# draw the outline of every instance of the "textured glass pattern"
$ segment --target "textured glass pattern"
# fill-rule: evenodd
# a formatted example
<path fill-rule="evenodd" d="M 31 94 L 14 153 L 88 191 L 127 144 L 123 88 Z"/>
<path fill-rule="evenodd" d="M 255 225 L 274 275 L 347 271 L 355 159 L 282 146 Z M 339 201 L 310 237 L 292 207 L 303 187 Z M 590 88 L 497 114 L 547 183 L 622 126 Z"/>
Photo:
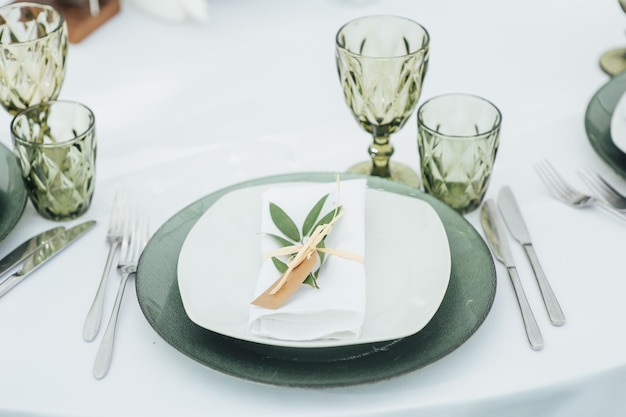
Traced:
<path fill-rule="evenodd" d="M 461 213 L 467 213 L 479 207 L 488 187 L 499 144 L 499 135 L 501 115 L 497 108 L 487 101 L 478 97 L 459 94 L 451 94 L 434 98 L 424 103 L 418 112 L 418 144 L 423 184 L 426 191 Z"/>
<path fill-rule="evenodd" d="M 337 58 L 338 71 L 343 90 L 345 100 L 357 121 L 366 131 L 373 134 L 375 129 L 386 135 L 394 133 L 402 127 L 414 110 L 420 97 L 422 83 L 425 71 L 426 50 L 422 50 L 417 53 L 395 58 L 384 59 L 362 56 L 343 49 L 338 49 Z"/>
<path fill-rule="evenodd" d="M 20 110 L 33 105 L 56 99 L 60 92 L 64 78 L 68 43 L 67 26 L 61 14 L 52 7 L 30 3 L 17 3 L 0 8 L 0 101 L 9 113 L 15 114 Z"/>
<path fill-rule="evenodd" d="M 95 120 L 92 112 L 87 108 L 77 103 L 69 102 L 51 102 L 35 106 L 18 113 L 11 125 L 15 153 L 21 165 L 22 175 L 30 198 L 35 208 L 43 217 L 54 220 L 68 220 L 78 217 L 88 209 L 92 198 L 95 182 L 96 145 Z"/>
<path fill-rule="evenodd" d="M 349 22 L 339 30 L 336 40 L 336 65 L 345 100 L 353 115 L 362 128 L 373 135 L 373 142 L 369 149 L 373 164 L 372 174 L 386 177 L 390 176 L 389 159 L 393 153 L 393 148 L 389 142 L 389 136 L 399 130 L 406 122 L 415 109 L 421 93 L 422 84 L 427 68 L 429 52 L 429 36 L 425 29 L 417 23 L 407 19 L 391 16 L 371 16 Z"/>

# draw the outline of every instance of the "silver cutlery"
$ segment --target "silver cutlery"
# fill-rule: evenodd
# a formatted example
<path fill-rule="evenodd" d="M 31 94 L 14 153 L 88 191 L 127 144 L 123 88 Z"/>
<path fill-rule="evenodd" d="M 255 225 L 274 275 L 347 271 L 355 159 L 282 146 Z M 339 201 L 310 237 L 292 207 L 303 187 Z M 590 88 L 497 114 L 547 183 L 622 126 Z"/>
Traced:
<path fill-rule="evenodd" d="M 12 251 L 0 260 L 0 276 L 2 275 L 23 261 L 40 247 L 59 233 L 66 229 L 63 227 L 56 227 L 40 233 L 28 239 L 18 246 Z"/>
<path fill-rule="evenodd" d="M 130 275 L 135 273 L 140 256 L 149 238 L 149 228 L 147 219 L 141 218 L 137 221 L 133 215 L 126 224 L 118 266 L 118 270 L 121 274 L 121 278 L 112 313 L 100 346 L 97 352 L 93 370 L 93 374 L 95 378 L 100 379 L 107 375 L 110 366 L 112 355 L 114 338 L 116 326 L 123 294 L 127 282 Z"/>
<path fill-rule="evenodd" d="M 93 341 L 97 335 L 101 322 L 105 290 L 115 254 L 122 241 L 123 233 L 123 221 L 131 214 L 131 203 L 126 191 L 118 191 L 115 195 L 106 240 L 109 245 L 109 250 L 102 276 L 93 301 L 84 323 L 83 330 L 83 339 L 88 342 Z"/>
<path fill-rule="evenodd" d="M 530 262 L 549 316 L 551 323 L 556 326 L 562 326 L 565 322 L 565 316 L 541 266 L 533 245 L 531 239 L 530 235 L 522 215 L 520 208 L 510 187 L 504 186 L 500 191 L 498 195 L 498 205 L 501 213 L 509 230 L 515 239 L 520 243 L 526 254 Z"/>
<path fill-rule="evenodd" d="M 585 208 L 594 205 L 601 208 L 622 220 L 626 222 L 626 215 L 613 207 L 609 204 L 603 201 L 580 192 L 569 185 L 547 160 L 543 160 L 535 165 L 535 169 L 541 179 L 554 197 L 566 204 L 576 208 Z"/>
<path fill-rule="evenodd" d="M 602 199 L 620 211 L 626 211 L 626 197 L 619 192 L 600 175 L 589 170 L 581 170 L 577 172 L 579 176 L 593 192 L 597 194 Z"/>
<path fill-rule="evenodd" d="M 93 227 L 97 223 L 94 221 L 87 221 L 58 234 L 25 259 L 24 263 L 20 269 L 0 284 L 0 298 L 21 282 L 29 275 L 36 270 L 42 265 L 51 259 L 57 254 Z"/>
<path fill-rule="evenodd" d="M 527 299 L 515 265 L 513 256 L 504 233 L 502 222 L 497 212 L 494 201 L 490 199 L 483 204 L 481 211 L 481 222 L 488 242 L 494 255 L 507 269 L 517 299 L 528 340 L 533 350 L 539 350 L 543 348 L 543 338 L 540 330 Z"/>

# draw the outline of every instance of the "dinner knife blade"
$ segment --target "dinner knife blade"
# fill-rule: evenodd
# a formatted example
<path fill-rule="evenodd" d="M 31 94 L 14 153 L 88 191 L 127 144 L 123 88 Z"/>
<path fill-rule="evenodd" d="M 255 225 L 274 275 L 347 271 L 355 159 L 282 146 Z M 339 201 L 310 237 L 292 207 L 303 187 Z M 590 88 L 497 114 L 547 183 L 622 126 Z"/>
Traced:
<path fill-rule="evenodd" d="M 551 323 L 556 326 L 564 325 L 565 321 L 565 316 L 544 272 L 537 255 L 532 244 L 530 235 L 517 201 L 510 186 L 503 186 L 498 195 L 498 205 L 505 222 L 514 238 L 521 244 L 531 265 L 546 307 Z"/>
<path fill-rule="evenodd" d="M 496 258 L 508 268 L 515 268 L 514 259 L 503 229 L 503 226 L 493 206 L 493 200 L 487 200 L 483 205 L 481 212 L 481 222 L 490 247 Z"/>
<path fill-rule="evenodd" d="M 498 205 L 501 213 L 509 230 L 515 239 L 522 245 L 531 244 L 531 238 L 513 192 L 509 186 L 503 186 L 498 195 Z"/>
<path fill-rule="evenodd" d="M 56 227 L 40 233 L 28 239 L 18 246 L 12 251 L 0 260 L 0 276 L 10 270 L 25 259 L 46 242 L 65 229 L 64 227 Z"/>
<path fill-rule="evenodd" d="M 64 231 L 58 234 L 43 245 L 28 257 L 20 269 L 0 284 L 0 298 L 8 292 L 21 282 L 31 273 L 48 261 L 82 235 L 92 228 L 97 223 L 94 221 L 87 221 Z"/>
<path fill-rule="evenodd" d="M 481 209 L 481 222 L 489 245 L 496 258 L 506 266 L 518 303 L 521 313 L 528 340 L 533 350 L 540 350 L 543 346 L 543 338 L 540 330 L 527 299 L 521 283 L 507 239 L 504 231 L 504 227 L 496 209 L 494 200 L 488 199 L 483 205 Z"/>

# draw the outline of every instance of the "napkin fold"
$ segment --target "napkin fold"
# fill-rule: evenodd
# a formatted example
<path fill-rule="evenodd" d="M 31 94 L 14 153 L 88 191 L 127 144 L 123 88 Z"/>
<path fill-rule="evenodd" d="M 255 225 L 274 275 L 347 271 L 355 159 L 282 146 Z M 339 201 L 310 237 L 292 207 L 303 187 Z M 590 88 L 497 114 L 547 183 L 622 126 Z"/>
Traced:
<path fill-rule="evenodd" d="M 364 320 L 366 285 L 364 263 L 326 254 L 318 279 L 319 290 L 304 284 L 280 308 L 273 310 L 250 304 L 249 319 L 249 329 L 251 333 L 266 337 L 285 340 L 300 341 L 323 339 L 347 339 L 359 337 Z M 300 228 L 307 214 L 323 195 L 330 194 L 321 213 L 320 217 L 334 208 L 338 197 L 345 213 L 335 224 L 332 231 L 325 240 L 325 247 L 352 253 L 364 258 L 365 238 L 365 197 L 366 179 L 341 181 L 339 196 L 336 183 L 279 186 L 270 188 L 262 194 L 261 243 L 261 255 L 281 247 L 267 233 L 282 236 L 272 221 L 269 209 L 270 202 L 280 206 Z M 253 300 L 281 276 L 270 259 L 263 262 L 256 284 Z"/>

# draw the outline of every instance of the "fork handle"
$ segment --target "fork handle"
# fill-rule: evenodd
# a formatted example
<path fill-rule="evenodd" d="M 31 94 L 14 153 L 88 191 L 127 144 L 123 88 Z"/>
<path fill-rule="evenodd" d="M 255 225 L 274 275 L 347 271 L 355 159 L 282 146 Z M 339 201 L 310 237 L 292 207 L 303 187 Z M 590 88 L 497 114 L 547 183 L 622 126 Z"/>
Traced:
<path fill-rule="evenodd" d="M 112 312 L 105 332 L 96 356 L 93 369 L 93 374 L 96 379 L 102 379 L 107 373 L 109 369 L 111 361 L 115 331 L 121 303 L 125 287 L 130 273 L 123 273 L 118 290 Z"/>
<path fill-rule="evenodd" d="M 551 322 L 553 325 L 558 326 L 565 324 L 565 316 L 555 295 L 539 262 L 539 260 L 532 244 L 524 244 L 523 247 L 529 260 L 533 270 L 546 308 Z"/>
<path fill-rule="evenodd" d="M 115 252 L 120 244 L 119 240 L 115 240 L 110 243 L 109 251 L 102 276 L 95 296 L 85 321 L 83 328 L 83 339 L 88 342 L 90 342 L 94 340 L 100 327 L 102 315 L 104 296 L 106 285 L 112 264 Z"/>

